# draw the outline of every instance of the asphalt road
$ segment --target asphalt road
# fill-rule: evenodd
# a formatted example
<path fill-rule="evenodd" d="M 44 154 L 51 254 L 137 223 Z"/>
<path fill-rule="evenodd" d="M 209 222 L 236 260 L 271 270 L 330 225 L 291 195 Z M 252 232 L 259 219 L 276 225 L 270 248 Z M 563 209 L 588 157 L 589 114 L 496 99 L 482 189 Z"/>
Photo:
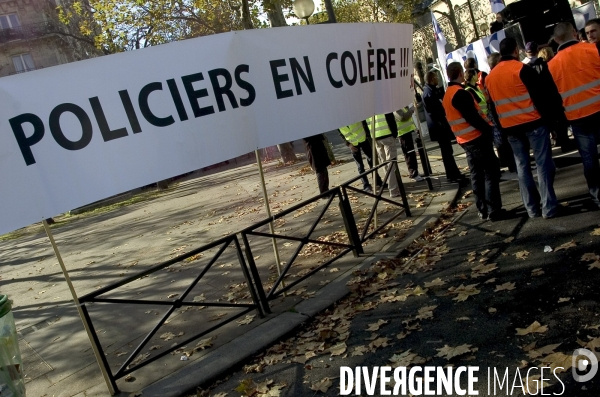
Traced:
<path fill-rule="evenodd" d="M 572 397 L 600 395 L 600 375 L 585 383 L 575 383 L 570 366 L 573 351 L 585 345 L 591 350 L 600 342 L 600 319 L 599 294 L 600 268 L 591 267 L 595 254 L 600 254 L 600 235 L 592 235 L 596 228 L 600 234 L 600 213 L 588 196 L 580 165 L 571 166 L 561 160 L 555 184 L 563 209 L 561 216 L 551 220 L 527 218 L 521 205 L 516 180 L 502 182 L 504 206 L 510 211 L 508 219 L 494 223 L 480 221 L 474 207 L 448 215 L 442 224 L 428 234 L 429 241 L 416 241 L 407 256 L 391 263 L 380 263 L 361 276 L 353 294 L 277 345 L 198 394 L 215 396 L 266 395 L 297 396 L 340 395 L 340 366 L 365 366 L 371 371 L 377 366 L 416 366 L 477 366 L 479 379 L 475 386 L 480 395 L 516 396 L 524 394 L 519 381 L 527 375 L 540 375 L 539 367 L 568 367 L 556 376 L 547 368 L 543 374 L 548 384 L 543 390 L 544 395 L 562 395 Z M 508 368 L 510 388 L 488 392 L 488 368 L 503 374 Z M 474 285 L 471 292 L 460 298 L 456 287 Z M 257 369 L 261 371 L 246 373 L 243 367 Z M 321 392 L 313 390 L 324 380 Z M 364 383 L 360 394 L 367 396 Z M 380 395 L 379 383 L 374 395 Z M 517 335 L 517 328 L 522 329 L 523 335 Z M 586 253 L 589 260 L 581 261 Z M 449 396 L 460 394 L 440 393 Z"/>

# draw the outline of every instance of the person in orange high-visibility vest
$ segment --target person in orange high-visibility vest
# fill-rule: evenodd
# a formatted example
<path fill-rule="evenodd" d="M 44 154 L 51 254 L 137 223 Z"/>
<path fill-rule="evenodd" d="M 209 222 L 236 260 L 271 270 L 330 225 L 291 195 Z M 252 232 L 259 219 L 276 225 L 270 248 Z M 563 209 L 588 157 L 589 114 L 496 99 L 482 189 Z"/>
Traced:
<path fill-rule="evenodd" d="M 562 97 L 566 117 L 572 128 L 574 138 L 583 163 L 584 173 L 592 199 L 600 208 L 600 167 L 597 146 L 600 142 L 600 56 L 598 48 L 594 44 L 577 42 L 575 29 L 569 22 L 561 22 L 554 28 L 554 39 L 559 45 L 557 54 L 549 64 L 550 71 Z"/>
<path fill-rule="evenodd" d="M 464 80 L 464 73 L 461 63 L 454 62 L 447 66 L 447 75 L 450 81 L 442 102 L 449 125 L 456 138 L 458 144 L 462 146 L 465 151 L 470 171 L 472 189 L 476 199 L 476 205 L 481 219 L 488 219 L 493 221 L 501 219 L 503 215 L 499 184 L 500 171 L 498 160 L 493 150 L 492 139 L 493 132 L 492 127 L 470 93 L 461 84 Z"/>
<path fill-rule="evenodd" d="M 541 199 L 541 215 L 545 218 L 553 218 L 557 215 L 558 203 L 553 186 L 555 173 L 555 167 L 552 158 L 549 126 L 559 128 L 566 123 L 562 109 L 562 101 L 555 84 L 551 79 L 545 79 L 533 69 L 519 61 L 516 39 L 506 37 L 500 44 L 501 61 L 491 71 L 486 79 L 486 87 L 491 100 L 489 110 L 498 122 L 502 132 L 508 135 L 508 140 L 513 150 L 516 163 L 522 200 L 528 214 L 532 218 L 540 216 L 540 197 Z M 533 177 L 529 157 L 530 149 L 533 149 L 538 174 L 539 192 Z"/>

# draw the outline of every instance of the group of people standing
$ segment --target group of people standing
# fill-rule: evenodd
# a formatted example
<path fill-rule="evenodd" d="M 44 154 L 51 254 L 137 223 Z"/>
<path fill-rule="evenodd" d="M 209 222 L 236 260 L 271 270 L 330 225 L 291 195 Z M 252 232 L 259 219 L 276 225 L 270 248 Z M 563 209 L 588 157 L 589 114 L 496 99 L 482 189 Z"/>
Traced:
<path fill-rule="evenodd" d="M 517 172 L 522 201 L 529 217 L 555 218 L 560 208 L 554 189 L 555 166 L 552 157 L 551 134 L 556 134 L 557 143 L 563 146 L 568 139 L 567 130 L 571 129 L 576 146 L 582 159 L 585 178 L 594 203 L 600 207 L 600 168 L 597 146 L 600 141 L 600 48 L 598 42 L 581 42 L 575 29 L 569 22 L 556 24 L 553 39 L 558 46 L 556 56 L 553 51 L 541 49 L 534 43 L 527 43 L 525 50 L 527 57 L 521 62 L 516 39 L 508 37 L 500 42 L 500 54 L 493 54 L 487 59 L 491 69 L 489 74 L 479 71 L 475 59 L 468 58 L 464 65 L 457 62 L 451 63 L 446 68 L 449 84 L 446 91 L 439 87 L 438 74 L 432 71 L 427 73 L 422 97 L 431 139 L 438 142 L 447 179 L 456 183 L 464 179 L 454 159 L 452 145 L 454 139 L 465 151 L 470 173 L 470 179 L 480 219 L 495 221 L 505 218 L 499 186 L 501 166 Z M 415 181 L 421 181 L 412 134 L 420 123 L 411 109 L 405 108 L 395 112 L 376 116 L 338 129 L 351 150 L 360 174 L 365 172 L 362 155 L 366 156 L 369 167 L 373 167 L 371 135 L 380 161 L 397 160 L 396 142 L 400 141 L 410 178 Z M 400 195 L 394 161 L 385 166 L 391 176 L 386 187 L 378 174 L 375 181 L 377 189 L 388 187 L 392 198 Z M 363 189 L 371 194 L 374 190 L 367 177 L 362 176 Z M 530 157 L 532 151 L 536 166 L 537 185 L 533 176 Z M 595 40 L 595 26 L 590 25 L 588 36 Z M 600 21 L 596 21 L 600 42 Z M 319 183 L 321 192 L 327 189 Z"/>
<path fill-rule="evenodd" d="M 549 63 L 531 54 L 538 51 L 536 43 L 528 43 L 526 49 L 528 56 L 525 63 L 520 61 L 518 44 L 514 38 L 505 38 L 500 44 L 500 54 L 491 56 L 489 60 L 491 71 L 487 76 L 477 71 L 478 79 L 474 85 L 473 67 L 464 69 L 460 63 L 450 63 L 446 69 L 450 82 L 442 102 L 446 117 L 458 142 L 465 150 L 471 174 L 471 180 L 479 214 L 482 219 L 498 220 L 504 216 L 499 189 L 499 162 L 492 148 L 494 140 L 501 144 L 506 139 L 510 145 L 516 166 L 522 200 L 529 217 L 554 218 L 560 209 L 554 189 L 555 166 L 552 157 L 550 139 L 551 131 L 565 131 L 570 126 L 583 163 L 584 173 L 593 202 L 600 207 L 600 167 L 597 148 L 600 138 L 600 53 L 595 44 L 578 42 L 576 30 L 567 22 L 557 24 L 554 30 L 554 40 L 558 45 L 558 52 Z M 531 150 L 536 162 L 539 190 L 533 177 L 530 160 Z"/>

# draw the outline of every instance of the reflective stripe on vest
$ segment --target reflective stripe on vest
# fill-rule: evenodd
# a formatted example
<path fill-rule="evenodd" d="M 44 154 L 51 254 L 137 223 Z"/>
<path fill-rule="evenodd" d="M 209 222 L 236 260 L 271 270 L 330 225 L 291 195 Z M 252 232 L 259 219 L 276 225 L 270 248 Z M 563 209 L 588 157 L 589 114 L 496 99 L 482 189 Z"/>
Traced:
<path fill-rule="evenodd" d="M 600 61 L 596 44 L 584 43 L 579 43 L 560 50 L 548 65 L 562 98 L 566 116 L 568 120 L 577 120 L 591 115 L 600 112 Z"/>
<path fill-rule="evenodd" d="M 459 85 L 452 85 L 448 87 L 443 99 L 442 104 L 446 113 L 446 117 L 459 144 L 463 144 L 473 140 L 481 136 L 481 132 L 467 122 L 462 115 L 452 104 L 452 99 L 457 92 L 465 89 Z M 477 109 L 481 114 L 481 111 L 478 105 L 472 97 L 470 93 L 469 95 Z"/>
<path fill-rule="evenodd" d="M 519 75 L 522 68 L 528 66 L 516 60 L 507 60 L 499 63 L 490 73 L 486 79 L 486 88 L 496 108 L 500 124 L 503 128 L 508 128 L 542 119 L 541 116 L 534 106 L 528 91 L 521 79 Z"/>
<path fill-rule="evenodd" d="M 382 115 L 376 115 L 375 118 L 375 138 L 382 138 L 387 136 L 391 136 L 392 134 L 384 114 L 380 114 Z"/>
<path fill-rule="evenodd" d="M 398 137 L 416 130 L 416 127 L 411 117 L 410 119 L 404 122 L 396 121 L 398 132 Z"/>
<path fill-rule="evenodd" d="M 344 127 L 340 128 L 341 133 L 344 135 L 345 139 L 353 145 L 356 146 L 366 140 L 366 134 L 362 122 L 360 122 Z"/>

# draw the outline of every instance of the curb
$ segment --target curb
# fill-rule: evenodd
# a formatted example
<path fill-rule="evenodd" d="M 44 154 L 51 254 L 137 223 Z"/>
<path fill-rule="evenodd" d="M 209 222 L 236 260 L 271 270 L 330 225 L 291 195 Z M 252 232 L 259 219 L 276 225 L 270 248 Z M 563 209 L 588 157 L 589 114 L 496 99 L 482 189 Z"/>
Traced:
<path fill-rule="evenodd" d="M 196 388 L 216 380 L 246 360 L 280 340 L 304 323 L 349 294 L 346 284 L 353 276 L 354 271 L 368 268 L 373 263 L 383 258 L 400 257 L 405 251 L 424 231 L 428 225 L 440 218 L 443 203 L 449 201 L 449 207 L 456 205 L 461 190 L 459 184 L 446 185 L 442 184 L 437 192 L 446 186 L 446 193 L 454 194 L 451 200 L 445 195 L 432 198 L 423 214 L 415 219 L 413 231 L 400 242 L 390 242 L 383 247 L 381 252 L 364 256 L 362 261 L 349 269 L 342 275 L 319 290 L 314 297 L 299 303 L 293 308 L 296 312 L 288 311 L 277 314 L 241 336 L 221 346 L 185 367 L 143 388 L 140 395 L 144 397 L 178 397 L 195 392 Z M 125 397 L 130 393 L 121 393 L 117 396 Z"/>

